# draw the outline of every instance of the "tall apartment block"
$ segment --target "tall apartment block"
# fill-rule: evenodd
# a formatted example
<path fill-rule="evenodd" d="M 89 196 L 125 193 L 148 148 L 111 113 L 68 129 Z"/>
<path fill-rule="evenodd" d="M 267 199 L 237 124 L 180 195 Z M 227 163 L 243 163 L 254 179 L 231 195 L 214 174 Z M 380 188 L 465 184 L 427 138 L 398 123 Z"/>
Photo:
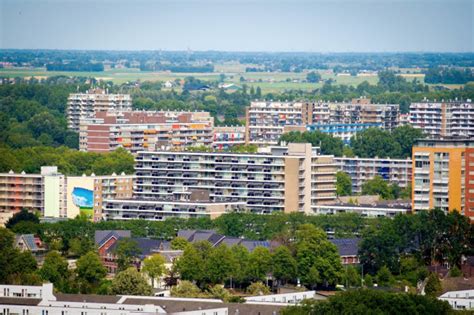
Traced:
<path fill-rule="evenodd" d="M 359 194 L 362 192 L 362 185 L 367 181 L 377 176 L 381 177 L 389 183 L 395 183 L 405 189 L 412 180 L 412 161 L 410 158 L 406 159 L 374 158 L 344 157 L 338 157 L 334 158 L 339 170 L 348 174 L 352 180 L 352 192 Z"/>
<path fill-rule="evenodd" d="M 437 102 L 431 102 L 427 101 L 418 103 L 412 103 L 410 107 L 410 123 L 415 128 L 423 130 L 424 133 L 432 137 L 470 137 L 474 136 L 474 105 L 470 99 L 463 101 Z"/>
<path fill-rule="evenodd" d="M 357 132 L 372 127 L 378 127 L 390 131 L 398 126 L 399 105 L 393 104 L 371 104 L 369 99 L 354 99 L 351 103 L 303 102 L 251 102 L 250 106 L 246 111 L 246 142 L 258 145 L 269 145 L 276 144 L 283 133 L 295 130 L 300 131 L 309 131 L 318 130 L 340 138 L 347 142 Z"/>
<path fill-rule="evenodd" d="M 310 144 L 289 144 L 288 147 L 275 147 L 267 148 L 266 152 L 252 154 L 219 152 L 215 153 L 193 152 L 139 152 L 136 158 L 136 188 L 133 196 L 140 199 L 157 200 L 178 194 L 185 194 L 187 190 L 202 189 L 208 190 L 210 201 L 217 202 L 243 202 L 248 210 L 259 213 L 270 213 L 276 211 L 292 212 L 296 211 L 311 213 L 314 204 L 335 201 L 335 179 L 336 167 L 332 156 L 320 156 L 318 148 L 312 148 Z"/>
<path fill-rule="evenodd" d="M 19 174 L 12 172 L 0 174 L 0 225 L 5 224 L 7 220 L 17 212 L 23 209 L 31 211 L 38 211 L 43 217 L 60 218 L 73 218 L 80 214 L 88 215 L 91 219 L 100 220 L 102 216 L 102 200 L 109 199 L 131 198 L 133 189 L 133 176 L 129 175 L 91 176 L 66 176 L 58 172 L 57 167 L 53 166 L 41 167 L 41 174 L 27 174 L 23 172 Z"/>
<path fill-rule="evenodd" d="M 469 217 L 474 220 L 474 141 L 467 139 L 433 139 L 431 140 L 420 140 L 413 148 L 412 160 L 413 166 L 412 205 L 413 211 L 420 211 L 438 208 L 446 212 L 457 210 L 461 213 Z"/>
<path fill-rule="evenodd" d="M 122 147 L 135 154 L 139 151 L 174 150 L 182 150 L 188 147 L 201 145 L 210 146 L 213 140 L 213 132 L 214 118 L 207 112 L 175 112 L 129 111 L 127 112 L 97 112 L 93 118 L 82 119 L 80 126 L 80 150 L 92 152 L 109 152 Z"/>
<path fill-rule="evenodd" d="M 107 91 L 99 89 L 88 90 L 86 93 L 80 93 L 70 94 L 68 98 L 67 109 L 68 128 L 74 131 L 79 132 L 80 121 L 85 118 L 93 117 L 96 112 L 117 111 L 131 111 L 132 103 L 130 95 L 126 94 L 108 94 Z"/>
<path fill-rule="evenodd" d="M 24 209 L 31 211 L 37 211 L 44 215 L 50 215 L 57 214 L 57 216 L 64 216 L 66 209 L 66 205 L 64 197 L 60 192 L 63 191 L 65 183 L 65 176 L 57 172 L 57 167 L 41 167 L 41 174 L 27 174 L 24 172 L 17 174 L 12 171 L 0 174 L 0 226 L 4 225 L 14 214 Z"/>

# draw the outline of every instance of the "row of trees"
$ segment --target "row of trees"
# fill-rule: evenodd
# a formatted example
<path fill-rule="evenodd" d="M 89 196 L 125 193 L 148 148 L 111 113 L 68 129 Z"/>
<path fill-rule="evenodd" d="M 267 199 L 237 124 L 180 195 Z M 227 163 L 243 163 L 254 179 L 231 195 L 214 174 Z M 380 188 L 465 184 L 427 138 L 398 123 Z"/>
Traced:
<path fill-rule="evenodd" d="M 124 149 L 120 148 L 113 152 L 107 153 L 102 153 L 82 152 L 62 146 L 57 148 L 44 146 L 30 147 L 15 149 L 0 146 L 0 172 L 7 172 L 11 170 L 18 172 L 24 171 L 27 173 L 39 173 L 41 166 L 50 165 L 54 165 L 58 166 L 59 171 L 66 175 L 78 175 L 95 173 L 97 175 L 109 175 L 113 173 L 119 174 L 123 172 L 131 175 L 134 171 L 134 159 L 132 155 Z"/>
<path fill-rule="evenodd" d="M 259 281 L 263 282 L 270 278 L 282 284 L 289 282 L 295 283 L 299 278 L 304 285 L 312 288 L 318 285 L 329 286 L 334 286 L 341 280 L 343 271 L 340 259 L 335 245 L 328 241 L 324 232 L 310 224 L 303 224 L 295 232 L 294 239 L 276 248 L 271 252 L 268 248 L 258 246 L 250 253 L 243 245 L 237 245 L 230 248 L 225 245 L 220 245 L 214 248 L 206 241 L 193 243 L 185 247 L 183 256 L 179 258 L 176 268 L 182 279 L 197 282 L 200 287 L 224 283 L 245 287 L 250 283 Z"/>
<path fill-rule="evenodd" d="M 279 139 L 280 143 L 300 142 L 310 143 L 321 148 L 321 153 L 337 156 L 354 156 L 371 158 L 376 157 L 406 158 L 411 156 L 412 147 L 416 142 L 416 140 L 424 137 L 421 130 L 406 125 L 395 128 L 392 132 L 376 128 L 370 128 L 360 132 L 353 136 L 349 145 L 344 145 L 343 141 L 328 134 L 323 133 L 319 131 L 305 132 L 293 131 L 282 135 Z"/>
<path fill-rule="evenodd" d="M 436 84 L 440 83 L 445 84 L 464 84 L 471 81 L 474 81 L 474 73 L 472 69 L 468 68 L 459 68 L 437 67 L 435 68 L 430 68 L 425 74 L 425 82 L 428 83 Z"/>

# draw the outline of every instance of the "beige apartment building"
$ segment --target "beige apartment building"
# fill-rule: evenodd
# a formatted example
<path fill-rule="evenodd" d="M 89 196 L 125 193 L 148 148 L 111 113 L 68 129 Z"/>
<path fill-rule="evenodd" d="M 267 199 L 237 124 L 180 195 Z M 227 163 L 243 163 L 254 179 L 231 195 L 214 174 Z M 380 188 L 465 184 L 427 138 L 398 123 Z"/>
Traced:
<path fill-rule="evenodd" d="M 270 213 L 275 211 L 311 213 L 314 205 L 335 200 L 335 180 L 336 166 L 332 156 L 320 155 L 319 148 L 314 148 L 309 144 L 295 144 L 284 147 L 271 147 L 263 149 L 258 153 L 236 153 L 216 152 L 212 153 L 198 152 L 139 152 L 136 158 L 136 180 L 134 198 L 149 200 L 162 200 L 167 197 L 182 194 L 186 194 L 188 190 L 199 189 L 209 190 L 209 200 L 213 202 L 243 202 L 246 208 L 257 213 Z"/>
<path fill-rule="evenodd" d="M 122 147 L 134 154 L 140 151 L 173 150 L 181 150 L 193 146 L 210 146 L 213 140 L 213 133 L 214 119 L 208 112 L 142 111 L 128 111 L 124 112 L 98 112 L 92 117 L 81 119 L 79 140 L 80 144 L 80 150 L 92 152 L 109 152 Z"/>
<path fill-rule="evenodd" d="M 84 93 L 75 93 L 69 95 L 67 105 L 67 114 L 68 128 L 79 133 L 80 121 L 85 118 L 94 117 L 96 112 L 119 111 L 128 111 L 132 109 L 132 101 L 130 95 L 126 94 L 109 94 L 106 90 L 98 89 L 92 89 Z"/>

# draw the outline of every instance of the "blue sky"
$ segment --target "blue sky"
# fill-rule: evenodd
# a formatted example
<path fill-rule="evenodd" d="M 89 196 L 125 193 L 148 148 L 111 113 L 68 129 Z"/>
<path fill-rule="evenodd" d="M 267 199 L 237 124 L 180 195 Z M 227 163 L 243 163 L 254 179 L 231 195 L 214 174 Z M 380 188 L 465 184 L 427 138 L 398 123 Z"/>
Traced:
<path fill-rule="evenodd" d="M 186 50 L 271 51 L 355 52 L 430 51 L 474 52 L 474 0 L 331 0 L 275 0 L 126 0 L 0 0 L 0 48 L 142 50 Z"/>

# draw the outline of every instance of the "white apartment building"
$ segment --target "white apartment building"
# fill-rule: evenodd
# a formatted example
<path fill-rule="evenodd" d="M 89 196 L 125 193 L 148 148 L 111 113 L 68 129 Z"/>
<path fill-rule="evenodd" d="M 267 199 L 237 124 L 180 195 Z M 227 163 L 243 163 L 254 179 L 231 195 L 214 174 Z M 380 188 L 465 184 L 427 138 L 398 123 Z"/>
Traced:
<path fill-rule="evenodd" d="M 415 128 L 420 129 L 429 136 L 436 137 L 469 137 L 474 136 L 474 105 L 470 99 L 465 101 L 433 102 L 428 101 L 410 104 L 410 124 Z"/>
<path fill-rule="evenodd" d="M 399 104 L 371 104 L 369 99 L 354 99 L 350 103 L 324 102 L 280 102 L 266 101 L 252 102 L 246 110 L 246 143 L 255 144 L 260 146 L 277 144 L 280 137 L 283 133 L 291 131 L 311 131 L 318 130 L 342 139 L 347 142 L 357 132 L 368 128 L 376 127 L 391 131 L 399 125 Z"/>
<path fill-rule="evenodd" d="M 297 211 L 309 213 L 314 205 L 335 200 L 335 178 L 336 168 L 332 156 L 323 156 L 319 154 L 319 148 L 314 148 L 309 144 L 295 144 L 284 147 L 272 147 L 261 153 L 231 153 L 219 152 L 215 153 L 195 152 L 139 152 L 136 158 L 136 180 L 134 192 L 134 197 L 139 199 L 162 200 L 167 197 L 181 194 L 187 190 L 208 190 L 210 201 L 219 203 L 234 202 L 243 202 L 247 209 L 259 213 L 270 213 L 274 211 L 292 212 Z"/>
<path fill-rule="evenodd" d="M 115 110 L 120 111 L 128 111 L 132 109 L 132 101 L 130 95 L 126 94 L 108 94 L 106 91 L 99 89 L 88 90 L 86 93 L 78 93 L 70 94 L 68 98 L 67 109 L 68 128 L 79 133 L 80 122 L 81 120 L 89 117 L 93 117 L 96 112 L 113 111 Z"/>
<path fill-rule="evenodd" d="M 394 183 L 403 188 L 407 187 L 411 183 L 412 177 L 412 158 L 402 159 L 380 158 L 339 157 L 334 158 L 339 170 L 346 173 L 352 178 L 352 192 L 358 194 L 362 193 L 362 185 L 367 181 L 374 178 L 375 176 L 379 176 L 391 184 Z"/>

